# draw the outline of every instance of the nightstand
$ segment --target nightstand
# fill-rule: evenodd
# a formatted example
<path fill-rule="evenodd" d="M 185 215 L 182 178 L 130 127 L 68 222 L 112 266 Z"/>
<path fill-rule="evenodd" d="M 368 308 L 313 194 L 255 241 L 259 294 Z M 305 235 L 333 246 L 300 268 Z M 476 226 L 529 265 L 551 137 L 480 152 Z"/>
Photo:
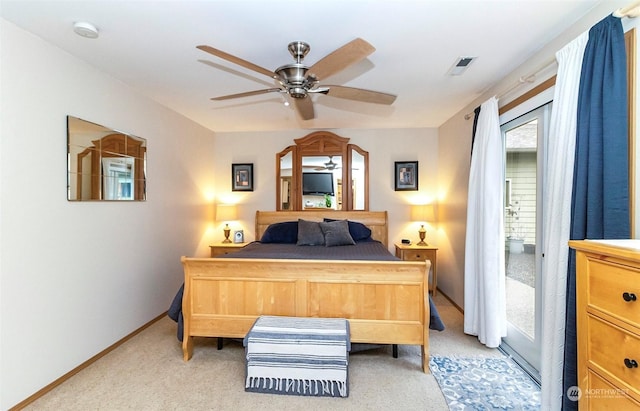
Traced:
<path fill-rule="evenodd" d="M 429 285 L 429 289 L 435 297 L 436 293 L 437 285 L 437 247 L 428 245 L 424 246 L 420 246 L 415 244 L 409 244 L 395 243 L 395 256 L 404 261 L 422 261 L 429 260 L 431 263 L 431 274 L 432 274 Z"/>
<path fill-rule="evenodd" d="M 211 253 L 211 258 L 216 257 L 220 255 L 228 254 L 236 252 L 246 246 L 249 243 L 219 243 L 215 245 L 210 245 Z"/>

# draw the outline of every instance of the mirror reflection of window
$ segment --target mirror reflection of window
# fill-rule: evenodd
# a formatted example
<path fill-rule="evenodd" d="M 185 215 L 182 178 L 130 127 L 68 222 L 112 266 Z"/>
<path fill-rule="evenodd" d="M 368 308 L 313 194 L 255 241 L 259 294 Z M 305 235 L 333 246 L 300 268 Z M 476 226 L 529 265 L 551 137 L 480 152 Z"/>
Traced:
<path fill-rule="evenodd" d="M 292 191 L 292 171 L 293 153 L 290 151 L 280 157 L 280 165 L 279 169 L 280 183 L 280 210 L 288 210 L 292 209 L 291 201 Z"/>
<path fill-rule="evenodd" d="M 130 158 L 102 158 L 103 180 L 103 196 L 105 200 L 133 200 L 133 188 L 135 179 L 134 168 L 134 159 Z"/>
<path fill-rule="evenodd" d="M 117 201 L 144 201 L 146 197 L 146 140 L 68 115 L 67 119 L 68 133 L 67 171 L 68 175 L 67 195 L 69 201 L 98 201 L 102 200 Z"/>
<path fill-rule="evenodd" d="M 352 151 L 352 166 L 351 171 L 353 203 L 353 210 L 366 210 L 365 201 L 365 158 L 362 154 L 355 150 Z"/>

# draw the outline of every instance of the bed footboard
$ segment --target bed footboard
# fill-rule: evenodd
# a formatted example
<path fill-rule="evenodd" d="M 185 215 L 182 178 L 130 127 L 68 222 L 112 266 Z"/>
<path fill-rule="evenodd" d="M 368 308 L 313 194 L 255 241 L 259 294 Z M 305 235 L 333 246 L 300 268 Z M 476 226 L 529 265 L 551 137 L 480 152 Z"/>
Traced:
<path fill-rule="evenodd" d="M 422 345 L 422 369 L 428 374 L 429 299 L 428 292 L 428 275 L 430 262 L 376 261 L 294 260 L 272 259 L 215 259 L 182 257 L 185 276 L 185 285 L 183 299 L 184 330 L 183 345 L 184 360 L 188 362 L 193 352 L 193 336 L 243 338 L 260 315 L 271 315 L 350 319 L 351 342 L 387 344 L 403 344 Z"/>

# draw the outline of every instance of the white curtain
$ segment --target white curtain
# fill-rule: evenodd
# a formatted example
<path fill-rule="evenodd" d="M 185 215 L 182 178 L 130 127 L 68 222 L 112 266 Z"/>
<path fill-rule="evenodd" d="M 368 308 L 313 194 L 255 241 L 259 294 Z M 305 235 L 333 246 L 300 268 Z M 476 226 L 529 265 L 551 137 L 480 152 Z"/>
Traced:
<path fill-rule="evenodd" d="M 542 390 L 542 409 L 557 410 L 562 409 L 563 387 L 563 370 L 566 300 L 566 281 L 568 262 L 568 243 L 570 231 L 572 186 L 575 149 L 578 93 L 583 55 L 589 34 L 586 32 L 556 53 L 556 58 L 559 64 L 555 88 L 547 151 L 547 170 L 543 208 L 543 236 L 544 240 L 543 279 L 543 314 L 541 374 Z"/>
<path fill-rule="evenodd" d="M 502 139 L 499 122 L 498 101 L 494 96 L 481 105 L 473 147 L 469 181 L 465 258 L 464 333 L 478 336 L 479 341 L 489 347 L 498 347 L 506 333 L 504 229 L 503 222 L 504 160 Z"/>
<path fill-rule="evenodd" d="M 108 200 L 113 200 L 118 199 L 117 186 L 117 176 L 111 167 L 113 159 L 109 158 L 102 158 L 103 184 L 103 199 Z"/>

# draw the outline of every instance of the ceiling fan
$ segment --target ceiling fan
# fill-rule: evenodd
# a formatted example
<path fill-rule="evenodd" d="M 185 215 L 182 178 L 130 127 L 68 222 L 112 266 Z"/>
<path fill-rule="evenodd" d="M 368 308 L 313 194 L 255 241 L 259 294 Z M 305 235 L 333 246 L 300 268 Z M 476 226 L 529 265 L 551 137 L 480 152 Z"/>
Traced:
<path fill-rule="evenodd" d="M 330 171 L 335 170 L 340 168 L 340 166 L 338 163 L 334 163 L 332 159 L 333 157 L 334 156 L 329 156 L 329 161 L 325 163 L 324 162 L 324 167 L 320 166 L 321 167 L 317 167 L 314 169 L 319 171 L 322 170 L 328 170 Z"/>
<path fill-rule="evenodd" d="M 217 101 L 250 96 L 273 92 L 284 93 L 291 97 L 297 111 L 304 120 L 314 119 L 315 115 L 311 94 L 322 94 L 340 98 L 372 103 L 390 105 L 395 101 L 396 95 L 358 88 L 335 85 L 319 85 L 320 80 L 330 76 L 362 60 L 375 51 L 374 47 L 363 39 L 358 38 L 335 50 L 311 66 L 306 66 L 302 62 L 310 49 L 309 44 L 301 41 L 296 41 L 289 44 L 288 49 L 296 62 L 280 66 L 274 72 L 227 53 L 209 46 L 201 45 L 196 48 L 233 63 L 267 76 L 277 81 L 278 87 L 271 88 L 215 97 L 211 99 Z"/>

